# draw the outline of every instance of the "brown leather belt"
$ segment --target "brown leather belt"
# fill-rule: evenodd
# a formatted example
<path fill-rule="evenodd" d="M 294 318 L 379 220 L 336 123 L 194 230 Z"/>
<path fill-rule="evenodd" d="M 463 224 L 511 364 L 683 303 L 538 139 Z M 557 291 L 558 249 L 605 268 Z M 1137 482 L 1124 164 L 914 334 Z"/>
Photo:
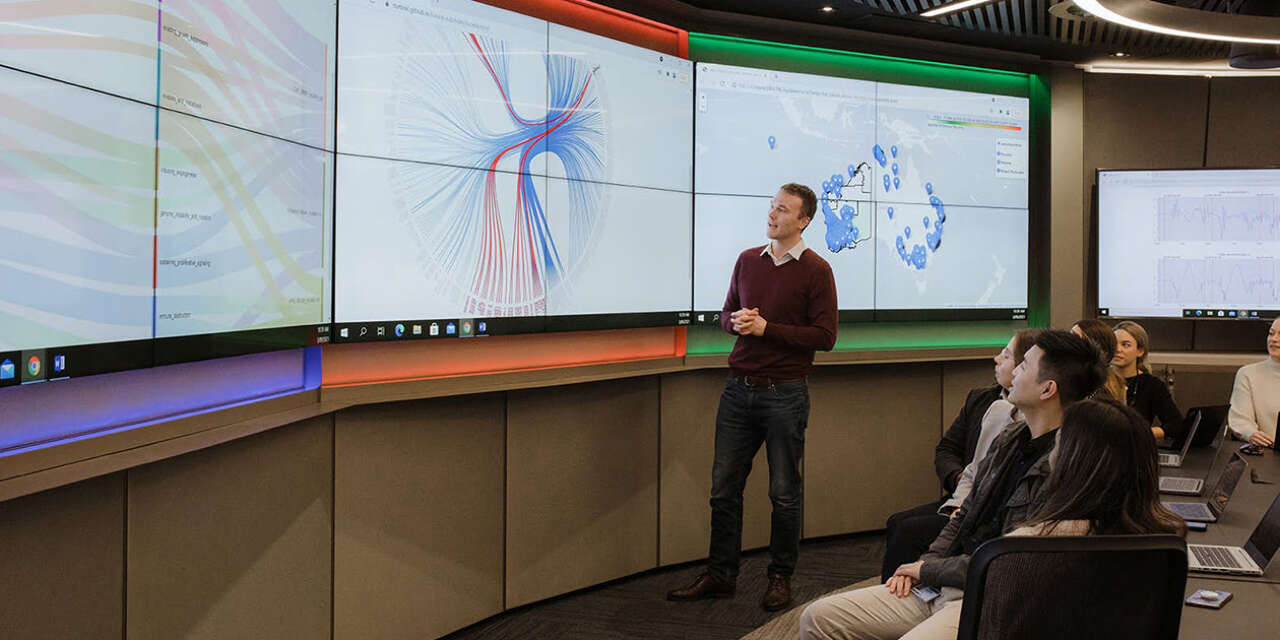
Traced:
<path fill-rule="evenodd" d="M 779 384 L 799 382 L 804 381 L 806 378 L 774 378 L 763 376 L 741 375 L 730 376 L 731 380 L 735 381 L 744 386 L 751 387 L 771 387 Z"/>

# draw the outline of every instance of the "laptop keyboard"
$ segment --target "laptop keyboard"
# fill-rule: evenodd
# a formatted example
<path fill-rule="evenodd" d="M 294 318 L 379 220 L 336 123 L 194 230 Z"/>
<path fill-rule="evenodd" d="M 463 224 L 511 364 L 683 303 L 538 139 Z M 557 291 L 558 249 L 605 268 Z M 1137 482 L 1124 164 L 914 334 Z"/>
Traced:
<path fill-rule="evenodd" d="M 1168 477 L 1160 479 L 1160 488 L 1163 490 L 1186 491 L 1194 491 L 1198 489 L 1198 484 L 1199 480 L 1195 478 L 1175 477 Z"/>
<path fill-rule="evenodd" d="M 1239 569 L 1243 568 L 1233 555 L 1225 549 L 1220 547 L 1192 545 L 1188 547 L 1192 552 L 1197 560 L 1202 566 L 1209 567 L 1233 569 Z"/>
<path fill-rule="evenodd" d="M 1197 503 L 1178 503 L 1164 503 L 1167 508 L 1185 519 L 1198 518 L 1203 518 L 1207 515 L 1208 509 L 1203 504 Z"/>

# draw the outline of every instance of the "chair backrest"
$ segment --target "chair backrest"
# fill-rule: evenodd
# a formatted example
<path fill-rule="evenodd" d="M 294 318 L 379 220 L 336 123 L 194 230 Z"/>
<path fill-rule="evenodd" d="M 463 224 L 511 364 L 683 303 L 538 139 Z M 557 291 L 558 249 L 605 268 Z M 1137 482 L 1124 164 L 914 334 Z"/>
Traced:
<path fill-rule="evenodd" d="M 1193 413 L 1199 413 L 1201 417 L 1199 429 L 1192 441 L 1192 446 L 1207 446 L 1213 443 L 1214 439 L 1221 433 L 1229 412 L 1230 406 L 1225 404 L 1221 405 L 1201 406 L 1192 408 L 1187 411 L 1188 418 Z"/>
<path fill-rule="evenodd" d="M 1138 535 L 1130 536 L 1038 537 L 1003 537 L 990 540 L 979 547 L 970 561 L 957 640 L 1119 638 L 1130 640 L 1177 640 L 1187 573 L 1186 544 L 1176 535 Z"/>

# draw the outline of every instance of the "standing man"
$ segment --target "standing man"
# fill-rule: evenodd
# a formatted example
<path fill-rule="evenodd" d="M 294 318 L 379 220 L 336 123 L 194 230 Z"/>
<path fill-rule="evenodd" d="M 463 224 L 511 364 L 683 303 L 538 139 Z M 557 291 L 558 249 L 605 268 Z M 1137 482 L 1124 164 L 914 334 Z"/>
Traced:
<path fill-rule="evenodd" d="M 791 605 L 790 579 L 797 561 L 803 496 L 800 469 L 809 404 L 806 376 L 812 366 L 814 351 L 833 349 L 837 327 L 837 300 L 832 272 L 827 262 L 804 245 L 801 234 L 814 217 L 817 201 L 813 190 L 793 182 L 782 186 L 771 201 L 767 227 L 769 244 L 748 249 L 738 256 L 721 317 L 722 328 L 738 336 L 729 359 L 731 374 L 722 393 L 717 415 L 711 497 L 711 534 L 708 567 L 690 586 L 668 592 L 667 599 L 681 601 L 733 597 L 739 568 L 743 510 L 743 491 L 756 452 L 764 442 L 769 465 L 772 512 L 770 547 L 769 584 L 760 605 L 771 612 Z"/>

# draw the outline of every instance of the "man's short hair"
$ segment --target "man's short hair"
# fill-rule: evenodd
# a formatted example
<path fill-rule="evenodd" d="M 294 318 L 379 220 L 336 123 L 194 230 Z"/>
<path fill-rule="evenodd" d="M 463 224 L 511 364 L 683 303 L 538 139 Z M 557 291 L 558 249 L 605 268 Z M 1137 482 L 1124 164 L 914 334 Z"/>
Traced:
<path fill-rule="evenodd" d="M 1088 397 L 1104 383 L 1106 375 L 1101 352 L 1093 342 L 1064 330 L 1043 330 L 1036 336 L 1034 346 L 1039 347 L 1042 353 L 1039 363 L 1039 381 L 1055 380 L 1062 407 Z"/>
<path fill-rule="evenodd" d="M 779 190 L 798 197 L 802 200 L 801 213 L 805 218 L 812 219 L 816 213 L 817 201 L 815 193 L 808 187 L 804 185 L 796 183 L 788 183 L 781 186 Z"/>

